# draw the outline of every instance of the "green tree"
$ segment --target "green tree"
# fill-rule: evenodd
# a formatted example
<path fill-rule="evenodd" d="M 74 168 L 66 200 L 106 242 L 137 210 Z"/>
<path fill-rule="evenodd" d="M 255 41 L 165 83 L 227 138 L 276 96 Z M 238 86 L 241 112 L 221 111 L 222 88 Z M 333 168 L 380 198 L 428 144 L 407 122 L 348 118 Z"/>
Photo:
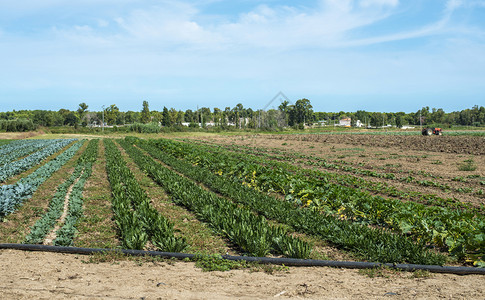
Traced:
<path fill-rule="evenodd" d="M 143 107 L 141 113 L 141 122 L 147 124 L 145 123 L 149 123 L 151 120 L 149 106 L 148 101 L 143 101 Z"/>
<path fill-rule="evenodd" d="M 194 123 L 198 122 L 197 121 L 197 116 L 196 112 L 192 111 L 191 109 L 187 109 L 184 114 L 184 118 L 185 122 Z"/>
<path fill-rule="evenodd" d="M 170 114 L 168 109 L 164 106 L 162 114 L 162 121 L 161 119 L 162 126 L 166 126 L 166 127 L 170 126 Z"/>
<path fill-rule="evenodd" d="M 170 122 L 170 126 L 174 126 L 177 122 L 177 117 L 178 113 L 176 109 L 172 108 L 169 110 Z"/>
<path fill-rule="evenodd" d="M 74 126 L 76 126 L 79 122 L 79 118 L 77 114 L 73 112 L 70 112 L 66 115 L 65 120 L 65 125 Z"/>
<path fill-rule="evenodd" d="M 125 122 L 129 124 L 132 124 L 139 121 L 141 113 L 132 111 L 127 111 L 125 114 Z"/>
<path fill-rule="evenodd" d="M 180 110 L 180 111 L 177 112 L 176 124 L 180 126 L 184 121 L 184 112 Z"/>
<path fill-rule="evenodd" d="M 77 110 L 78 115 L 81 120 L 84 118 L 86 111 L 87 113 L 88 106 L 85 102 L 79 104 L 79 108 Z"/>
<path fill-rule="evenodd" d="M 395 120 L 397 129 L 398 128 L 402 128 L 403 126 L 403 119 L 402 115 L 396 115 Z"/>
<path fill-rule="evenodd" d="M 313 108 L 309 100 L 304 98 L 303 99 L 297 100 L 295 104 L 289 107 L 289 125 L 292 126 L 298 124 L 304 124 L 304 123 L 309 125 L 313 124 Z"/>
<path fill-rule="evenodd" d="M 105 111 L 105 122 L 109 125 L 111 125 L 115 124 L 116 121 L 120 112 L 118 107 L 114 104 L 111 104 Z"/>

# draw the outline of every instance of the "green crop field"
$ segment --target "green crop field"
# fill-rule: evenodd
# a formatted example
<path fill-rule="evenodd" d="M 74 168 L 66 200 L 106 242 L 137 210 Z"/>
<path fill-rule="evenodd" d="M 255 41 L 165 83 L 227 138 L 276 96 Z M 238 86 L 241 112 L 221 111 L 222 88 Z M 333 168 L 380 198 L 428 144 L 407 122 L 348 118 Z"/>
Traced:
<path fill-rule="evenodd" d="M 60 139 L 21 140 L 1 145 L 2 156 L 0 202 L 0 242 L 14 242 L 71 246 L 153 250 L 195 253 L 323 259 L 345 258 L 349 260 L 437 265 L 456 264 L 484 266 L 485 244 L 485 223 L 483 157 L 472 153 L 462 154 L 451 151 L 446 160 L 436 151 L 417 152 L 397 151 L 395 141 L 401 137 L 386 140 L 363 133 L 358 141 L 356 134 L 318 135 L 193 135 L 188 138 L 175 134 L 171 138 L 137 137 L 93 139 L 88 140 Z M 417 143 L 412 136 L 397 143 L 404 148 Z M 460 135 L 449 141 L 441 140 L 443 149 L 452 148 Z M 425 143 L 443 137 L 416 137 Z M 448 168 L 449 174 L 442 176 L 440 171 Z M 330 144 L 318 136 L 332 139 Z"/>

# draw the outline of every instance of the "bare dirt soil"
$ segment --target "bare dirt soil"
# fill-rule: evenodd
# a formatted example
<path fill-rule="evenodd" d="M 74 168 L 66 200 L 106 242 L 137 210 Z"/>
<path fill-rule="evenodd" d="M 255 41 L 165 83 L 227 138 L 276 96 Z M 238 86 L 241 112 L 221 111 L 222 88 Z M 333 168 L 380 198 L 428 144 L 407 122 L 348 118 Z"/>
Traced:
<path fill-rule="evenodd" d="M 189 262 L 172 261 L 139 263 L 131 261 L 123 261 L 115 263 L 86 263 L 88 256 L 9 250 L 0 250 L 0 299 L 170 299 L 289 299 L 471 299 L 484 299 L 485 291 L 485 277 L 478 275 L 461 276 L 445 274 L 432 274 L 424 278 L 412 278 L 412 273 L 400 272 L 389 272 L 383 277 L 370 278 L 356 270 L 311 267 L 299 268 L 293 267 L 270 274 L 262 272 L 251 272 L 247 270 L 235 270 L 227 272 L 204 272 Z"/>
<path fill-rule="evenodd" d="M 393 147 L 403 149 L 420 150 L 425 151 L 468 154 L 481 155 L 485 155 L 485 137 L 473 136 L 409 136 L 387 135 L 368 135 L 346 134 L 333 135 L 327 134 L 302 134 L 300 135 L 277 135 L 267 136 L 267 138 L 282 139 L 287 139 L 303 141 L 310 141 L 324 143 L 341 143 L 366 146 L 389 147 Z"/>

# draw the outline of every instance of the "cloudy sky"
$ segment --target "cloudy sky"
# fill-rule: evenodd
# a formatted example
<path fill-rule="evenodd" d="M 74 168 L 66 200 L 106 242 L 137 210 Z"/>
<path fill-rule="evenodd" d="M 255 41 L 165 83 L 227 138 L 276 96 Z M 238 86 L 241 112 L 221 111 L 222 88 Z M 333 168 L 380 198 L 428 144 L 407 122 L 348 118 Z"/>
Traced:
<path fill-rule="evenodd" d="M 292 101 L 308 98 L 316 111 L 416 111 L 424 106 L 442 108 L 446 111 L 459 110 L 485 104 L 485 0 L 302 0 L 298 1 L 210 0 L 165 1 L 161 0 L 17 0 L 0 0 L 0 111 L 27 109 L 76 109 L 79 103 L 86 102 L 91 110 L 101 110 L 102 105 L 116 104 L 122 111 L 142 109 L 142 100 L 148 100 L 151 110 L 160 110 L 165 106 L 183 110 L 202 106 L 222 108 L 242 103 L 244 107 L 263 108 L 280 90 Z M 269 107 L 278 107 L 280 97 Z"/>

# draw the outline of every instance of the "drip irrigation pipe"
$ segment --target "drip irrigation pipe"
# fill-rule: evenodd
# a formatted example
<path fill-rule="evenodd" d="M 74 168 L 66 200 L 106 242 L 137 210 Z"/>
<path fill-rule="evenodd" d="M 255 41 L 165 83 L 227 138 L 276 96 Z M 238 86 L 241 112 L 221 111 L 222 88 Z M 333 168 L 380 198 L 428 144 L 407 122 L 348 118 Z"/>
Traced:
<path fill-rule="evenodd" d="M 477 274 L 481 275 L 485 275 L 485 268 L 443 266 L 429 265 L 376 263 L 368 262 L 337 261 L 304 259 L 282 258 L 255 257 L 241 256 L 221 255 L 225 259 L 235 261 L 243 260 L 249 262 L 256 262 L 266 264 L 272 264 L 290 266 L 313 266 L 342 268 L 359 269 L 366 269 L 382 267 L 382 266 L 405 271 L 413 271 L 422 270 L 437 273 L 443 273 L 463 275 Z M 157 256 L 166 258 L 191 259 L 198 255 L 192 254 L 140 250 L 118 249 L 84 248 L 74 247 L 50 246 L 45 245 L 29 244 L 0 244 L 0 249 L 8 249 L 36 251 L 76 254 L 82 254 L 86 255 L 98 253 L 104 253 L 112 251 L 133 256 Z"/>

